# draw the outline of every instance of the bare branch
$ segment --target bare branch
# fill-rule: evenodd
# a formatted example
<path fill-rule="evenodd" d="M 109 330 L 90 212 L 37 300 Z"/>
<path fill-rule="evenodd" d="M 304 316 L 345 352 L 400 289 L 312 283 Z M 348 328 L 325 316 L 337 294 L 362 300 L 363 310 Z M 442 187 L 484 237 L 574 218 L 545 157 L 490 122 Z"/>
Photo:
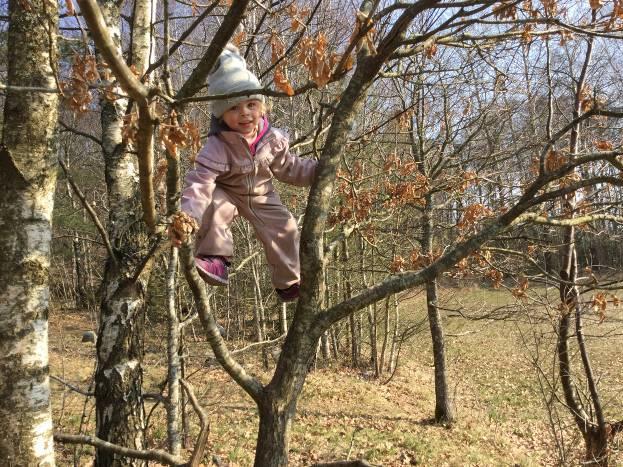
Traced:
<path fill-rule="evenodd" d="M 117 265 L 117 258 L 107 233 L 100 221 L 96 213 L 86 199 L 86 198 L 71 176 L 67 167 L 63 161 L 59 159 L 59 164 L 63 170 L 70 185 L 78 197 L 91 218 L 105 245 L 109 255 L 113 262 Z"/>
<path fill-rule="evenodd" d="M 195 268 L 195 262 L 192 253 L 188 247 L 181 248 L 181 261 L 187 281 L 195 299 L 196 304 L 201 322 L 203 326 L 209 343 L 216 357 L 227 373 L 252 397 L 254 401 L 259 402 L 263 396 L 264 388 L 258 379 L 248 373 L 238 362 L 234 360 L 223 340 L 218 329 L 216 322 L 210 310 L 206 292 L 205 285 L 198 275 Z"/>
<path fill-rule="evenodd" d="M 86 397 L 93 397 L 95 393 L 87 391 L 86 391 L 78 387 L 71 384 L 56 376 L 50 374 L 50 378 L 58 382 L 67 387 L 73 391 L 78 393 Z"/>
<path fill-rule="evenodd" d="M 197 467 L 199 466 L 206 448 L 210 431 L 210 426 L 207 414 L 198 401 L 190 384 L 183 379 L 179 381 L 186 391 L 193 407 L 199 418 L 200 422 L 200 430 L 192 456 L 188 466 L 192 467 Z"/>
<path fill-rule="evenodd" d="M 94 136 L 88 133 L 79 130 L 70 126 L 66 123 L 59 119 L 58 122 L 60 125 L 68 131 L 77 135 L 82 136 L 96 143 L 100 146 L 102 146 L 102 141 Z"/>
<path fill-rule="evenodd" d="M 164 451 L 158 450 L 137 450 L 113 444 L 93 436 L 83 435 L 75 435 L 60 433 L 54 433 L 54 441 L 65 444 L 83 444 L 90 445 L 102 450 L 109 451 L 124 456 L 132 458 L 156 461 L 172 466 L 184 466 L 188 464 L 182 460 Z"/>
<path fill-rule="evenodd" d="M 557 226 L 574 226 L 581 225 L 597 221 L 598 220 L 608 220 L 622 224 L 623 224 L 623 217 L 609 214 L 596 214 L 564 219 L 559 219 L 547 217 L 536 213 L 525 213 L 513 221 L 513 225 L 525 222 L 529 222 L 539 224 Z"/>
<path fill-rule="evenodd" d="M 175 96 L 175 98 L 179 103 L 184 99 L 191 97 L 203 87 L 209 73 L 217 61 L 221 52 L 234 33 L 244 14 L 249 3 L 249 0 L 240 0 L 232 2 L 231 8 L 228 11 L 220 27 L 214 36 L 206 52 L 200 61 L 193 70 L 190 76 Z"/>

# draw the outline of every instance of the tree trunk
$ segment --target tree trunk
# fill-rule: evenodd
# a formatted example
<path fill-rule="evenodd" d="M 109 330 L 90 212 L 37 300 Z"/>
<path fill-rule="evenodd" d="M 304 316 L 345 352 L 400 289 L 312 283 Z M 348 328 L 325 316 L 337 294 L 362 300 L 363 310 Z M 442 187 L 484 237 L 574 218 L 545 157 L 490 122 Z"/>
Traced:
<path fill-rule="evenodd" d="M 349 315 L 349 324 L 351 349 L 351 365 L 354 369 L 358 367 L 360 358 L 359 351 L 360 348 L 359 343 L 360 341 L 358 337 L 356 318 L 355 313 Z M 344 270 L 347 270 L 349 258 L 348 244 L 346 239 L 342 239 L 341 258 Z M 346 275 L 344 279 L 344 294 L 343 299 L 346 300 L 352 297 L 352 283 L 349 275 Z"/>
<path fill-rule="evenodd" d="M 445 361 L 445 342 L 441 318 L 437 305 L 438 299 L 437 280 L 434 278 L 426 282 L 427 307 L 427 311 L 432 341 L 435 372 L 435 421 L 439 423 L 451 423 L 454 419 L 454 415 L 448 389 L 447 375 Z M 433 204 L 432 195 L 427 194 L 423 223 L 423 231 L 422 244 L 425 255 L 431 256 L 433 252 Z"/>
<path fill-rule="evenodd" d="M 168 344 L 167 348 L 168 362 L 168 370 L 167 383 L 168 387 L 167 406 L 167 429 L 169 450 L 172 455 L 179 456 L 181 448 L 180 423 L 181 418 L 180 411 L 181 406 L 180 383 L 180 379 L 182 375 L 180 354 L 181 328 L 177 309 L 176 296 L 177 284 L 176 280 L 178 265 L 178 248 L 171 248 L 169 258 L 169 262 L 166 279 L 168 322 Z"/>
<path fill-rule="evenodd" d="M 74 272 L 75 282 L 74 286 L 75 300 L 75 305 L 77 309 L 83 309 L 88 308 L 89 304 L 86 283 L 86 275 L 84 253 L 83 243 L 80 240 L 76 235 L 73 239 Z"/>
<path fill-rule="evenodd" d="M 437 280 L 427 281 L 426 285 L 428 317 L 432 340 L 435 369 L 435 421 L 439 423 L 449 423 L 455 420 L 448 390 L 447 377 L 445 365 L 445 344 L 443 331 L 440 314 L 436 305 L 437 301 Z"/>
<path fill-rule="evenodd" d="M 109 215 L 108 232 L 116 257 L 109 257 L 106 264 L 102 288 L 103 292 L 97 348 L 98 363 L 95 377 L 96 419 L 96 430 L 98 438 L 135 449 L 144 449 L 144 410 L 142 394 L 142 370 L 145 294 L 148 268 L 140 277 L 134 277 L 141 255 L 145 255 L 146 239 L 145 230 L 141 221 L 141 212 L 138 191 L 138 169 L 135 155 L 127 149 L 121 138 L 122 119 L 126 111 L 128 100 L 123 98 L 112 102 L 102 101 L 101 124 L 106 183 L 108 192 Z M 120 10 L 114 2 L 102 2 L 100 6 L 113 37 L 119 40 Z M 96 453 L 95 466 L 145 465 L 145 461 L 126 459 L 100 449 Z"/>
<path fill-rule="evenodd" d="M 97 353 L 98 364 L 95 377 L 96 416 L 97 436 L 101 439 L 135 449 L 144 449 L 144 429 L 145 415 L 142 394 L 142 368 L 144 321 L 144 306 L 145 300 L 143 286 L 140 281 L 132 282 L 119 278 L 122 274 L 109 266 L 104 281 L 105 290 L 112 291 L 104 296 L 101 311 L 100 326 L 98 334 Z M 125 458 L 99 448 L 96 453 L 95 465 L 99 467 L 108 466 L 132 466 L 145 465 L 144 461 Z"/>
<path fill-rule="evenodd" d="M 48 327 L 51 221 L 56 180 L 56 153 L 54 133 L 57 117 L 58 93 L 21 92 L 8 89 L 5 102 L 0 160 L 0 293 L 0 425 L 0 462 L 4 465 L 30 465 L 51 466 L 55 464 L 53 447 L 48 358 Z M 57 2 L 29 1 L 27 9 L 22 2 L 10 0 L 8 8 L 9 18 L 7 52 L 7 85 L 12 86 L 26 86 L 56 88 L 54 66 L 57 61 Z"/>
<path fill-rule="evenodd" d="M 390 302 L 391 296 L 388 296 L 385 301 L 385 314 L 383 324 L 383 337 L 380 356 L 378 369 L 381 374 L 385 371 L 385 360 L 388 340 L 389 338 L 390 307 Z"/>
<path fill-rule="evenodd" d="M 256 448 L 255 467 L 279 467 L 288 465 L 288 448 L 290 429 L 296 410 L 297 401 L 303 386 L 310 365 L 315 355 L 318 342 L 320 336 L 317 329 L 311 330 L 310 323 L 299 321 L 297 327 L 292 327 L 284 345 L 272 381 L 266 386 L 261 399 L 258 403 L 259 413 L 259 428 Z"/>
<path fill-rule="evenodd" d="M 293 417 L 295 413 L 296 399 L 284 409 L 278 409 L 281 401 L 271 403 L 267 402 L 259 407 L 259 427 L 258 438 L 255 455 L 254 467 L 280 467 L 288 465 L 288 454 L 289 434 Z"/>
<path fill-rule="evenodd" d="M 394 304 L 393 302 L 394 310 L 394 321 L 392 331 L 392 340 L 390 353 L 389 358 L 388 366 L 388 370 L 391 374 L 394 371 L 395 367 L 396 354 L 398 341 L 399 314 L 398 307 L 398 300 L 396 295 L 394 295 Z"/>

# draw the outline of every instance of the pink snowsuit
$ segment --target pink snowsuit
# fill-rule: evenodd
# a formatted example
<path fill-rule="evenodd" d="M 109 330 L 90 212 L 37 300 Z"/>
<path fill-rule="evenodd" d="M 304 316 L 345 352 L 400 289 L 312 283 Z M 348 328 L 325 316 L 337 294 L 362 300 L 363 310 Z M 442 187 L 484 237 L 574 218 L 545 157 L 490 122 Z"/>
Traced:
<path fill-rule="evenodd" d="M 237 215 L 241 215 L 252 224 L 257 236 L 263 245 L 272 276 L 273 285 L 279 289 L 285 289 L 300 281 L 299 248 L 299 233 L 295 219 L 282 203 L 272 184 L 273 176 L 283 182 L 299 186 L 309 186 L 312 182 L 317 162 L 292 156 L 288 149 L 288 139 L 280 130 L 270 127 L 265 117 L 252 148 L 241 134 L 227 129 L 211 134 L 197 156 L 194 169 L 187 173 L 181 202 L 182 210 L 196 219 L 200 223 L 195 252 L 196 256 L 222 256 L 229 259 L 233 256 L 233 241 L 230 225 Z"/>

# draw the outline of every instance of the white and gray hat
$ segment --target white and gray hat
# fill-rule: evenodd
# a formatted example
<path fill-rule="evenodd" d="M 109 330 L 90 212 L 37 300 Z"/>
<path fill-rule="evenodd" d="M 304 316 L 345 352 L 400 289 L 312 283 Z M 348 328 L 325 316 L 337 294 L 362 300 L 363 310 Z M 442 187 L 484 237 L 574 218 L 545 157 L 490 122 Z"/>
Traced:
<path fill-rule="evenodd" d="M 246 62 L 234 45 L 228 44 L 221 54 L 212 72 L 208 77 L 208 93 L 210 96 L 228 94 L 241 91 L 262 89 L 262 86 L 257 77 L 251 72 L 247 68 Z M 247 95 L 212 101 L 211 109 L 214 116 L 220 118 L 225 111 L 243 101 L 250 99 L 255 99 L 265 102 L 265 97 L 261 94 L 251 94 Z"/>

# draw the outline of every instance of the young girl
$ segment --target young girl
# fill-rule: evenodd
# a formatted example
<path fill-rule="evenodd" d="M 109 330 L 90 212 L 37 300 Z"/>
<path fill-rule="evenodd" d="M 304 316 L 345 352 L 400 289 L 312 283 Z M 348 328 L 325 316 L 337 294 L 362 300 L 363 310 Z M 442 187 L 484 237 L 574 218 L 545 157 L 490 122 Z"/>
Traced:
<path fill-rule="evenodd" d="M 238 214 L 250 222 L 263 245 L 272 276 L 272 282 L 281 300 L 292 301 L 298 297 L 300 281 L 299 248 L 299 233 L 295 219 L 283 205 L 273 186 L 272 178 L 297 186 L 309 186 L 312 182 L 317 162 L 298 158 L 288 152 L 288 138 L 280 131 L 271 127 L 265 114 L 264 96 L 260 94 L 213 101 L 212 110 L 213 116 L 208 139 L 196 158 L 194 169 L 187 174 L 182 195 L 182 210 L 197 220 L 200 226 L 195 247 L 196 266 L 201 277 L 208 283 L 214 285 L 227 285 L 229 262 L 233 255 L 233 242 L 230 225 Z M 239 91 L 262 89 L 259 80 L 246 68 L 246 64 L 235 47 L 229 46 L 221 55 L 215 69 L 208 78 L 209 95 L 231 94 Z M 172 231 L 173 244 L 181 244 L 182 234 Z"/>

